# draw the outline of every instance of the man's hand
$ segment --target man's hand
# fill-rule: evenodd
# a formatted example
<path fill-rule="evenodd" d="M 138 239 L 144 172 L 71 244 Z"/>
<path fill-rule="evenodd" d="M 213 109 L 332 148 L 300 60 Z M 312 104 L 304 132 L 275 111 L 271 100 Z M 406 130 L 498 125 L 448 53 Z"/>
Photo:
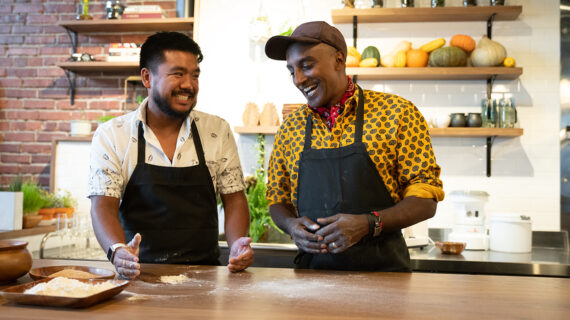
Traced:
<path fill-rule="evenodd" d="M 133 238 L 127 245 L 126 247 L 119 247 L 116 251 L 112 262 L 120 276 L 127 278 L 132 279 L 136 277 L 140 274 L 140 267 L 138 255 L 139 255 L 139 247 L 141 240 L 141 236 L 138 232 Z"/>
<path fill-rule="evenodd" d="M 368 219 L 365 214 L 344 214 L 340 213 L 329 217 L 317 219 L 317 222 L 323 226 L 315 233 L 324 240 L 319 240 L 321 245 L 325 248 L 325 252 L 336 253 L 342 252 L 354 245 L 369 233 Z"/>
<path fill-rule="evenodd" d="M 325 244 L 321 243 L 324 239 L 324 236 L 314 233 L 321 227 L 317 224 L 306 217 L 301 217 L 299 218 L 291 219 L 287 230 L 297 247 L 303 251 L 315 254 L 327 252 Z"/>
<path fill-rule="evenodd" d="M 241 237 L 233 242 L 230 251 L 229 259 L 228 268 L 230 272 L 237 272 L 245 269 L 253 263 L 254 259 L 254 252 L 250 245 L 252 239 L 248 237 Z"/>

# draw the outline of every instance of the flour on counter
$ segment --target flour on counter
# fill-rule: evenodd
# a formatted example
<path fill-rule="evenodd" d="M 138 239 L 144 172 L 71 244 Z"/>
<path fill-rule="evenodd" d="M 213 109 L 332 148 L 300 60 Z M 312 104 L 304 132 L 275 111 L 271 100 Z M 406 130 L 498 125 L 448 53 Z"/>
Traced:
<path fill-rule="evenodd" d="M 57 277 L 47 282 L 40 283 L 29 289 L 24 292 L 26 294 L 32 294 L 52 296 L 56 296 L 80 298 L 86 297 L 112 288 L 117 286 L 110 281 L 94 284 L 78 281 L 78 280 L 61 277 Z"/>
<path fill-rule="evenodd" d="M 170 284 L 177 284 L 182 283 L 190 279 L 185 275 L 183 274 L 179 274 L 181 275 L 173 276 L 161 276 L 160 278 L 160 282 Z"/>

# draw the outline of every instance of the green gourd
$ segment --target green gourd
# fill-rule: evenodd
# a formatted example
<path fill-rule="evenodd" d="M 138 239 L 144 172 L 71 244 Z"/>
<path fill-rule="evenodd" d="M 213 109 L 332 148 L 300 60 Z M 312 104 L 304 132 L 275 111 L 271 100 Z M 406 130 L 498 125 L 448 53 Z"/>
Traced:
<path fill-rule="evenodd" d="M 461 48 L 455 47 L 449 46 L 451 47 L 443 47 L 435 50 L 430 53 L 428 65 L 434 67 L 454 67 L 465 66 L 467 63 L 467 57 L 466 53 Z"/>
<path fill-rule="evenodd" d="M 361 58 L 363 60 L 369 58 L 375 58 L 378 62 L 382 61 L 380 59 L 380 53 L 378 49 L 376 47 L 372 46 L 367 46 L 362 53 Z"/>

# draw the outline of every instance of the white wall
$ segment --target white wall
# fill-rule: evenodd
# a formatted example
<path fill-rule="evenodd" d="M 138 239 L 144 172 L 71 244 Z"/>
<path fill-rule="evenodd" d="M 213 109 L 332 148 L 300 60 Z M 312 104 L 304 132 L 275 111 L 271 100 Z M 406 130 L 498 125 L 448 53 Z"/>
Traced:
<path fill-rule="evenodd" d="M 507 5 L 523 5 L 523 12 L 517 21 L 495 21 L 493 29 L 493 39 L 503 44 L 509 53 L 523 69 L 523 74 L 518 80 L 497 82 L 494 88 L 497 98 L 504 94 L 514 97 L 518 111 L 520 127 L 524 128 L 524 136 L 515 139 L 497 138 L 492 149 L 492 178 L 485 175 L 486 140 L 482 138 L 432 138 L 437 160 L 442 168 L 442 179 L 447 193 L 453 190 L 485 190 L 491 194 L 486 213 L 503 212 L 523 213 L 532 216 L 534 230 L 560 230 L 560 179 L 559 140 L 560 103 L 559 86 L 560 74 L 559 15 L 559 1 L 506 0 Z M 205 56 L 202 67 L 199 109 L 224 117 L 232 127 L 242 125 L 241 115 L 247 102 L 252 101 L 261 106 L 267 102 L 275 103 L 280 113 L 282 104 L 304 102 L 304 98 L 292 84 L 284 63 L 267 59 L 264 54 L 264 42 L 250 40 L 250 21 L 260 13 L 260 7 L 269 18 L 273 34 L 283 31 L 282 23 L 296 24 L 312 20 L 323 20 L 331 23 L 331 9 L 340 7 L 340 0 L 209 0 L 201 1 L 198 39 Z M 427 117 L 454 112 L 480 112 L 480 101 L 485 95 L 486 81 L 359 81 L 363 87 L 397 94 L 413 101 Z M 415 47 L 441 36 L 448 40 L 455 34 L 469 34 L 477 40 L 486 32 L 486 22 L 434 22 L 430 23 L 389 23 L 360 24 L 358 31 L 358 50 L 374 44 L 382 53 L 389 52 L 400 40 L 410 40 Z M 246 175 L 253 170 L 255 153 L 252 149 L 254 136 L 237 136 Z M 431 227 L 452 227 L 454 216 L 449 200 L 439 204 L 437 215 L 429 222 Z M 336 25 L 345 36 L 348 44 L 352 44 L 352 26 L 348 24 Z M 461 6 L 462 0 L 447 0 L 447 6 Z M 416 6 L 429 7 L 429 0 L 416 0 Z M 400 1 L 384 0 L 385 6 L 396 7 Z"/>

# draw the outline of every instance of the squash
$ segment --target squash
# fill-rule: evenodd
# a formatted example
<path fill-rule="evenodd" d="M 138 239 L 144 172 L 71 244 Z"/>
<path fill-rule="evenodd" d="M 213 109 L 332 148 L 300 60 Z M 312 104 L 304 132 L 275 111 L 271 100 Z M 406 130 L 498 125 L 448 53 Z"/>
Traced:
<path fill-rule="evenodd" d="M 429 56 L 429 60 L 428 65 L 434 67 L 452 67 L 465 66 L 467 62 L 467 54 L 461 49 L 457 47 L 449 46 L 450 47 L 445 47 L 434 50 Z"/>
<path fill-rule="evenodd" d="M 459 47 L 468 53 L 470 53 L 475 49 L 476 43 L 474 39 L 468 35 L 458 34 L 459 35 L 455 35 L 451 38 L 450 45 L 451 46 Z"/>
<path fill-rule="evenodd" d="M 428 57 L 429 57 L 428 53 L 422 50 L 414 49 L 410 50 L 406 53 L 406 66 L 409 67 L 426 67 L 428 62 Z"/>
<path fill-rule="evenodd" d="M 350 55 L 348 55 L 346 61 L 346 67 L 358 67 L 359 65 L 360 61 L 357 57 Z"/>
<path fill-rule="evenodd" d="M 378 63 L 381 59 L 380 58 L 380 53 L 378 49 L 376 47 L 372 46 L 369 46 L 365 48 L 362 53 L 361 58 L 363 60 L 370 58 L 375 58 Z"/>
<path fill-rule="evenodd" d="M 378 65 L 378 60 L 375 58 L 368 58 L 361 60 L 359 64 L 360 67 L 377 67 Z"/>
<path fill-rule="evenodd" d="M 396 62 L 395 56 L 399 51 L 403 51 L 406 52 L 410 50 L 412 45 L 411 42 L 407 41 L 402 41 L 387 55 L 382 56 L 381 63 L 382 66 L 387 67 L 394 67 L 395 65 L 395 60 Z"/>
<path fill-rule="evenodd" d="M 477 45 L 476 49 L 471 53 L 471 59 L 473 66 L 478 67 L 485 67 L 496 66 L 502 64 L 507 55 L 506 49 L 499 43 L 488 38 L 484 35 L 481 39 Z"/>
<path fill-rule="evenodd" d="M 428 53 L 429 53 L 435 50 L 444 46 L 446 42 L 444 38 L 440 38 L 435 40 L 434 40 L 427 43 L 421 46 L 420 49 Z"/>
<path fill-rule="evenodd" d="M 266 103 L 263 107 L 263 109 L 260 115 L 259 120 L 260 126 L 279 126 L 279 117 L 274 104 L 272 103 Z"/>
<path fill-rule="evenodd" d="M 398 51 L 395 56 L 394 67 L 405 67 L 406 65 L 406 51 L 402 50 L 400 51 Z"/>
<path fill-rule="evenodd" d="M 361 59 L 361 55 L 357 50 L 355 47 L 350 46 L 348 47 L 347 48 L 347 55 L 353 56 L 357 58 L 359 62 Z"/>
<path fill-rule="evenodd" d="M 260 114 L 258 106 L 254 103 L 252 102 L 248 102 L 245 107 L 245 109 L 242 115 L 242 119 L 244 126 L 248 127 L 251 126 L 258 126 L 259 124 Z"/>

